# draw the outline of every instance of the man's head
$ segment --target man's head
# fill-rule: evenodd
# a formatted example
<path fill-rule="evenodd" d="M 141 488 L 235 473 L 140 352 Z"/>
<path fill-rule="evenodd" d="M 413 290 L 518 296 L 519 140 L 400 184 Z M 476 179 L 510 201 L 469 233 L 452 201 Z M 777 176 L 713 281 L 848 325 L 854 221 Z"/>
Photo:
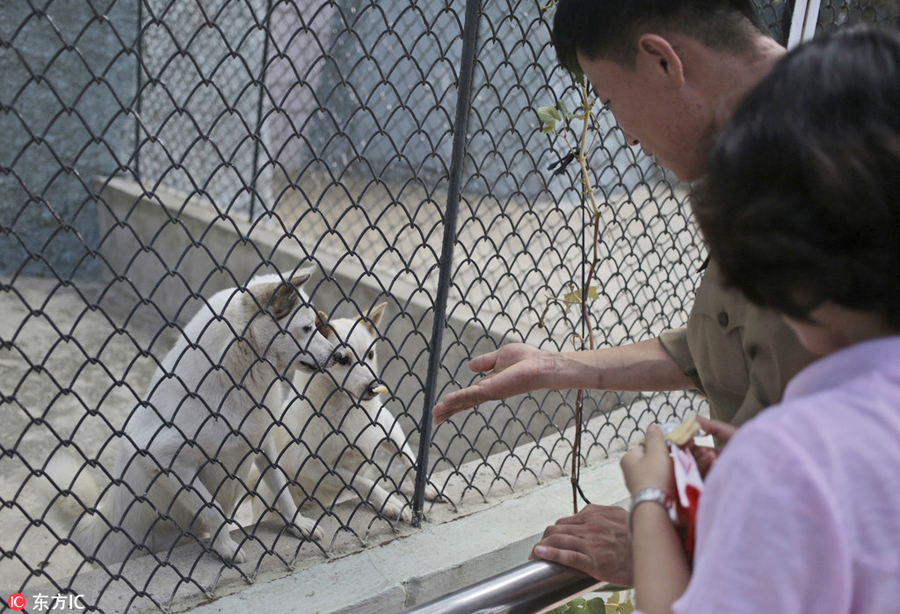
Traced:
<path fill-rule="evenodd" d="M 571 72 L 579 72 L 579 56 L 592 60 L 604 59 L 615 62 L 624 68 L 634 68 L 640 35 L 647 33 L 677 32 L 694 38 L 713 50 L 740 54 L 752 42 L 753 34 L 765 34 L 766 30 L 759 18 L 752 0 L 558 0 L 554 19 L 552 41 L 560 63 Z"/>
<path fill-rule="evenodd" d="M 890 326 L 900 331 L 900 95 L 900 33 L 854 27 L 811 41 L 788 54 L 744 101 L 722 133 L 709 158 L 706 177 L 696 189 L 694 209 L 712 255 L 718 261 L 727 282 L 742 290 L 753 302 L 779 310 L 798 323 L 828 312 L 829 306 L 877 314 Z"/>
<path fill-rule="evenodd" d="M 756 14 L 752 0 L 558 0 L 556 10 L 552 39 L 561 64 L 572 71 L 583 71 L 601 102 L 608 105 L 623 131 L 628 144 L 637 145 L 683 180 L 692 181 L 700 175 L 707 154 L 717 132 L 740 97 L 755 84 L 783 51 L 765 32 Z"/>

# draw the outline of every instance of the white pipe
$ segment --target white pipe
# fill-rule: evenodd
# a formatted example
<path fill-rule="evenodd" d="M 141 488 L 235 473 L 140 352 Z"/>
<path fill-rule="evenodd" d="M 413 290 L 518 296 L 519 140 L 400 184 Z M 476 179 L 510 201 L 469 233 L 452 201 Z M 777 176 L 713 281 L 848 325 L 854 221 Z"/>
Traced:
<path fill-rule="evenodd" d="M 791 48 L 803 41 L 810 40 L 814 37 L 820 8 L 821 0 L 796 0 L 793 11 L 787 47 Z"/>

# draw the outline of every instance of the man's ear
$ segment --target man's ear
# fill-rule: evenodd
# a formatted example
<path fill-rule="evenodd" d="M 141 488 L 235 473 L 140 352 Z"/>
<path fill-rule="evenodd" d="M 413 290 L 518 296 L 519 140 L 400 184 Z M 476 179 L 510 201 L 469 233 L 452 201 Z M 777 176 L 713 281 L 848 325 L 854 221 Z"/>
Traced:
<path fill-rule="evenodd" d="M 680 87 L 685 81 L 683 64 L 680 57 L 667 39 L 657 34 L 645 33 L 638 39 L 638 64 L 658 73 L 671 80 L 676 87 Z"/>

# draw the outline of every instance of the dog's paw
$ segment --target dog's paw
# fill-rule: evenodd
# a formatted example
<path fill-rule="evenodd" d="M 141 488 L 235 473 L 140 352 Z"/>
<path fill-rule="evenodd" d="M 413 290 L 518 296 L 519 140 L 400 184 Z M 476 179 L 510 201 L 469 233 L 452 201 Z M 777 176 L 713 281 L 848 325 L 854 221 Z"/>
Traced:
<path fill-rule="evenodd" d="M 397 520 L 408 522 L 412 521 L 412 516 L 411 507 L 405 504 L 403 499 L 394 495 L 390 495 L 382 506 L 380 512 L 386 517 Z"/>
<path fill-rule="evenodd" d="M 424 498 L 429 501 L 445 502 L 449 500 L 441 494 L 432 484 L 427 484 L 425 489 Z"/>
<path fill-rule="evenodd" d="M 218 554 L 226 561 L 236 564 L 240 564 L 246 562 L 246 557 L 240 551 L 240 545 L 228 536 L 215 540 L 213 546 L 213 550 Z"/>
<path fill-rule="evenodd" d="M 289 526 L 290 531 L 296 536 L 302 538 L 310 538 L 315 540 L 319 540 L 323 539 L 324 535 L 321 529 L 317 525 L 315 521 L 302 517 L 298 516 L 295 520 L 293 524 Z"/>

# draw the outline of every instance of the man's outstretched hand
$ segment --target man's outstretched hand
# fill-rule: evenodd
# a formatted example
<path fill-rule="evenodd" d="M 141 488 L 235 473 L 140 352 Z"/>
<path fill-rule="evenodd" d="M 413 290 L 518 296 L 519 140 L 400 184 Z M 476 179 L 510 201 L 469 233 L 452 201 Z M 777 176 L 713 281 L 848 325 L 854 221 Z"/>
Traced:
<path fill-rule="evenodd" d="M 432 413 L 436 425 L 453 415 L 488 401 L 498 400 L 543 388 L 558 388 L 550 384 L 556 367 L 556 353 L 544 351 L 524 343 L 517 343 L 504 346 L 492 352 L 474 357 L 469 363 L 469 368 L 474 372 L 488 374 L 470 386 L 447 394 L 434 407 Z"/>

